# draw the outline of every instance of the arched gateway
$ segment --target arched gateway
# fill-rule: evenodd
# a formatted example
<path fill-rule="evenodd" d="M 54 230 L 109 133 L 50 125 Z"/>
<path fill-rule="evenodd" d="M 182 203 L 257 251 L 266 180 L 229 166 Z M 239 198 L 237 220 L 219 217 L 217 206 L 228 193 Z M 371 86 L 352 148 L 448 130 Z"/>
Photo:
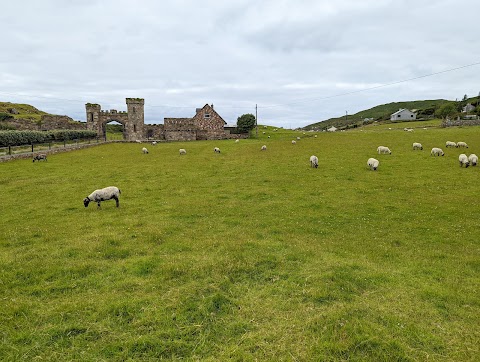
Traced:
<path fill-rule="evenodd" d="M 140 98 L 126 98 L 127 112 L 117 112 L 117 110 L 103 111 L 99 104 L 86 103 L 87 129 L 96 131 L 99 137 L 103 137 L 105 134 L 105 128 L 107 123 L 114 121 L 116 121 L 122 124 L 124 128 L 124 138 L 129 141 L 142 140 L 144 137 L 144 99 Z"/>

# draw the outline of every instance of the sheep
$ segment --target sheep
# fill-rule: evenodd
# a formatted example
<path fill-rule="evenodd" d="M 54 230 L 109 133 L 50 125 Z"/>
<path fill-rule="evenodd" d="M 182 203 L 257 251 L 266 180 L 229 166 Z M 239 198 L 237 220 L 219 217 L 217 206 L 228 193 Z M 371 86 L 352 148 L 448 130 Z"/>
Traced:
<path fill-rule="evenodd" d="M 153 146 L 157 145 L 157 143 L 158 142 L 154 141 L 152 143 Z"/>
<path fill-rule="evenodd" d="M 45 154 L 38 154 L 34 156 L 32 162 L 38 161 L 42 160 L 47 161 L 47 155 Z"/>
<path fill-rule="evenodd" d="M 456 149 L 457 145 L 455 142 L 447 141 L 446 144 L 446 148 L 453 147 L 455 147 Z"/>
<path fill-rule="evenodd" d="M 299 140 L 302 138 L 298 137 L 295 139 Z"/>
<path fill-rule="evenodd" d="M 143 154 L 148 154 L 149 152 L 147 148 L 143 147 L 142 150 Z"/>
<path fill-rule="evenodd" d="M 442 149 L 434 147 L 431 151 L 431 155 L 436 156 L 444 156 L 444 153 Z"/>
<path fill-rule="evenodd" d="M 135 140 L 136 143 L 142 143 L 142 141 L 140 140 Z"/>
<path fill-rule="evenodd" d="M 100 202 L 112 199 L 116 200 L 116 207 L 119 208 L 119 196 L 121 193 L 120 189 L 114 186 L 110 186 L 105 188 L 96 190 L 89 195 L 83 201 L 85 207 L 88 207 L 89 203 L 93 201 L 97 203 L 97 208 L 100 208 Z"/>
<path fill-rule="evenodd" d="M 270 135 L 267 137 L 270 138 Z"/>
<path fill-rule="evenodd" d="M 267 146 L 265 145 L 264 144 L 261 148 L 261 151 L 263 151 L 267 150 Z"/>
<path fill-rule="evenodd" d="M 457 142 L 457 146 L 455 147 L 460 148 L 468 148 L 468 145 L 464 142 Z"/>
<path fill-rule="evenodd" d="M 382 154 L 380 153 L 387 154 L 385 153 L 391 154 L 391 152 L 389 148 L 384 146 L 379 146 L 377 149 L 378 154 Z"/>
<path fill-rule="evenodd" d="M 367 165 L 371 170 L 376 171 L 379 165 L 379 161 L 377 159 L 373 158 L 369 158 L 367 162 Z"/>
<path fill-rule="evenodd" d="M 468 168 L 469 164 L 469 162 L 468 158 L 465 154 L 461 154 L 460 153 L 459 158 L 460 167 L 462 167 L 462 165 L 465 165 L 465 168 Z"/>
<path fill-rule="evenodd" d="M 314 135 L 315 138 L 317 138 L 317 135 Z"/>
<path fill-rule="evenodd" d="M 236 138 L 235 143 L 239 143 L 239 141 L 241 140 L 237 139 Z"/>
<path fill-rule="evenodd" d="M 296 144 L 296 141 L 294 140 L 293 139 L 291 143 L 293 144 Z"/>
<path fill-rule="evenodd" d="M 217 147 L 214 148 L 214 153 L 221 153 L 220 149 Z"/>
<path fill-rule="evenodd" d="M 310 161 L 311 167 L 318 168 L 318 157 L 314 155 L 313 154 L 310 158 Z"/>
<path fill-rule="evenodd" d="M 185 155 L 187 153 L 185 149 L 181 148 L 183 149 L 179 149 L 179 154 L 181 155 Z"/>
<path fill-rule="evenodd" d="M 417 150 L 418 149 L 423 150 L 423 146 L 419 143 L 415 142 L 414 144 L 413 142 L 413 150 Z"/>
<path fill-rule="evenodd" d="M 477 155 L 473 154 L 471 154 L 468 156 L 468 160 L 469 162 L 472 166 L 476 166 L 478 162 L 478 158 Z"/>

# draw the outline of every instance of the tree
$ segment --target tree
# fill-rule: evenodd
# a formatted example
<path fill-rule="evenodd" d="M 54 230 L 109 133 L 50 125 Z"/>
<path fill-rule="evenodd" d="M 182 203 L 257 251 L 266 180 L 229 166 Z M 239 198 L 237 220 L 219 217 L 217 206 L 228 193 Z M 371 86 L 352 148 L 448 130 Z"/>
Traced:
<path fill-rule="evenodd" d="M 438 110 L 436 115 L 437 117 L 441 117 L 442 119 L 448 117 L 454 117 L 457 112 L 457 110 L 454 104 L 452 103 L 445 103 L 447 104 L 443 104 Z"/>
<path fill-rule="evenodd" d="M 237 118 L 237 127 L 238 131 L 243 132 L 247 132 L 254 128 L 256 123 L 255 116 L 252 114 L 243 114 L 243 115 Z"/>

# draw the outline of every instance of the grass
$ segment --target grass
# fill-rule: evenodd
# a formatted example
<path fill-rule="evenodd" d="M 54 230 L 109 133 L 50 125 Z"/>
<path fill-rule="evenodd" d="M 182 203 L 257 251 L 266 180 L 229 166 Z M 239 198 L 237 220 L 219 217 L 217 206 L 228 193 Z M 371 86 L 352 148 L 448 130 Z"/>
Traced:
<path fill-rule="evenodd" d="M 459 168 L 457 159 L 460 149 L 444 149 L 445 140 L 466 141 L 470 146 L 466 153 L 480 153 L 480 127 L 418 130 L 410 133 L 377 128 L 361 131 L 315 134 L 260 127 L 257 140 L 162 143 L 149 147 L 150 154 L 143 155 L 139 144 L 111 144 L 50 156 L 48 162 L 14 161 L 0 165 L 0 290 L 1 360 L 144 360 L 276 360 L 475 361 L 479 354 L 480 330 L 478 230 L 478 168 Z M 85 210 L 81 200 L 94 189 L 111 185 L 121 187 L 120 209 L 111 201 L 104 202 L 98 211 L 93 203 Z M 376 157 L 381 161 L 378 172 L 367 171 L 366 159 Z M 446 157 L 429 157 L 429 148 L 443 146 Z M 307 161 L 312 153 L 319 157 L 319 169 L 311 169 Z M 379 144 L 389 146 L 393 155 L 375 155 Z M 424 151 L 411 151 L 412 142 L 423 142 Z M 187 155 L 179 157 L 178 148 L 186 148 Z M 220 147 L 222 154 L 214 154 L 213 146 Z M 290 141 L 298 136 L 302 138 L 293 146 Z M 259 150 L 263 143 L 269 148 L 264 153 Z"/>
<path fill-rule="evenodd" d="M 0 102 L 0 112 L 9 114 L 8 110 L 13 108 L 17 110 L 18 114 L 11 114 L 15 118 L 19 118 L 26 119 L 34 121 L 40 121 L 42 115 L 46 115 L 47 113 L 27 104 L 22 104 L 6 102 Z"/>

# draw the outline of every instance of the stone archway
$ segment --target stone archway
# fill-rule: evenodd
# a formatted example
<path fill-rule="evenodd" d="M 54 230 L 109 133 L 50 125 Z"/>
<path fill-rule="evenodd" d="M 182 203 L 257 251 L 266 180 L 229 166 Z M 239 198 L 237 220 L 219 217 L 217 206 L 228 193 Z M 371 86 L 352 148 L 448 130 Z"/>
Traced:
<path fill-rule="evenodd" d="M 108 125 L 113 122 L 115 122 L 121 126 L 122 132 L 121 130 L 122 135 L 122 139 L 124 140 L 126 139 L 125 128 L 125 122 L 121 120 L 117 119 L 110 119 L 112 120 L 107 120 L 103 122 L 102 123 L 102 139 L 103 137 L 106 141 L 107 139 L 107 125 Z"/>
<path fill-rule="evenodd" d="M 101 106 L 98 104 L 86 103 L 87 129 L 96 131 L 99 138 L 100 137 L 104 137 L 106 124 L 113 121 L 121 123 L 124 127 L 124 139 L 129 141 L 142 140 L 145 138 L 144 133 L 144 99 L 140 98 L 126 98 L 127 108 L 128 112 L 122 111 L 119 112 L 113 109 L 108 111 L 101 110 Z"/>

